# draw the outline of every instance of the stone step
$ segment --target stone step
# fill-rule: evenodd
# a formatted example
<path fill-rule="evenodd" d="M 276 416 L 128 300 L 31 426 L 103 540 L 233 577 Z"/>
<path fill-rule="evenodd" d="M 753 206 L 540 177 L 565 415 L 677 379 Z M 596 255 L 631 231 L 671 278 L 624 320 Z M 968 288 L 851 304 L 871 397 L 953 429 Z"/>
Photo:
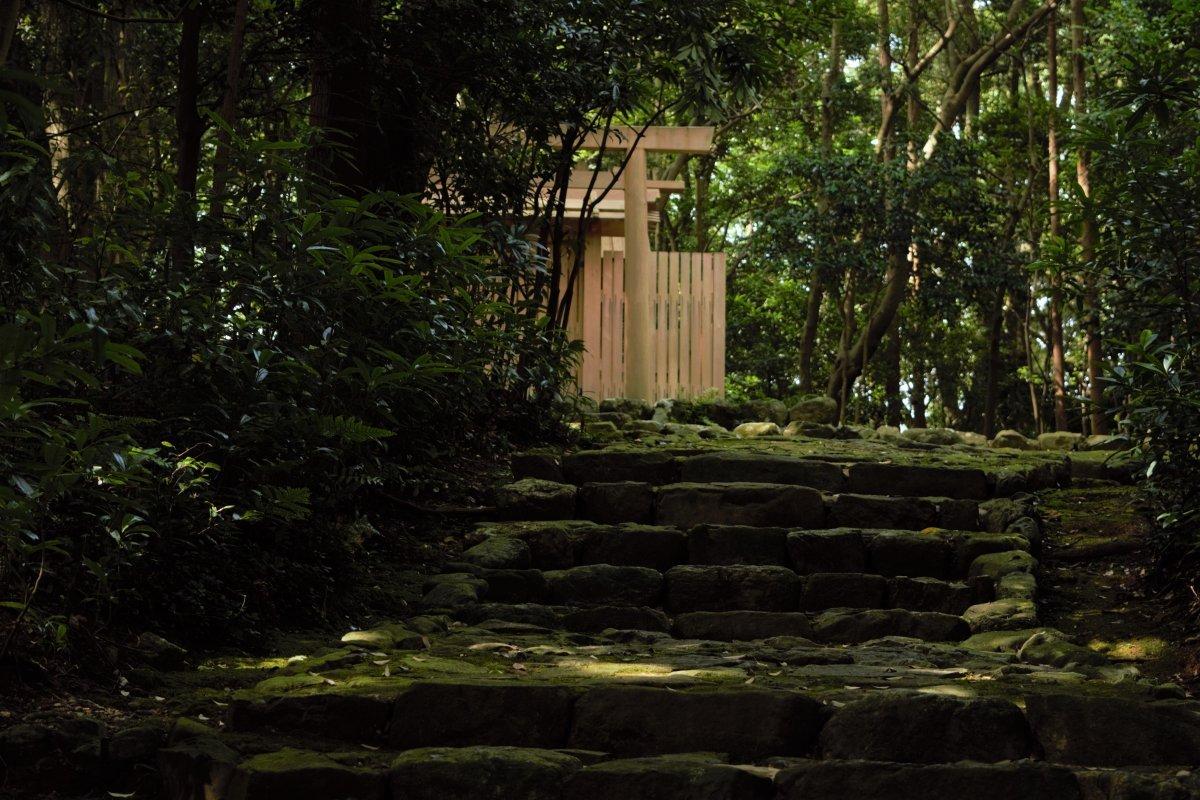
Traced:
<path fill-rule="evenodd" d="M 983 470 L 935 465 L 905 465 L 886 462 L 859 461 L 845 466 L 840 463 L 771 453 L 736 451 L 716 451 L 673 457 L 670 453 L 650 451 L 602 450 L 580 452 L 562 456 L 560 471 L 545 465 L 543 459 L 532 463 L 521 457 L 514 460 L 514 475 L 518 478 L 545 478 L 562 475 L 562 480 L 581 486 L 589 482 L 632 481 L 658 485 L 680 482 L 697 483 L 746 482 L 798 485 L 836 494 L 845 491 L 857 493 L 914 496 L 936 496 L 980 500 L 993 496 L 994 482 Z"/>
<path fill-rule="evenodd" d="M 1200 780 L 1195 774 L 1112 770 L 1082 770 L 1028 760 L 1000 763 L 920 764 L 856 760 L 779 759 L 769 766 L 733 763 L 725 756 L 712 753 L 681 753 L 624 759 L 593 751 L 496 746 L 434 747 L 397 752 L 385 751 L 329 754 L 296 748 L 272 750 L 242 757 L 214 737 L 177 743 L 161 752 L 160 764 L 170 797 L 205 797 L 214 800 L 276 800 L 283 797 L 310 800 L 388 800 L 446 800 L 450 798 L 508 797 L 526 800 L 754 800 L 962 800 L 1083 800 L 1188 799 L 1200 797 Z"/>
<path fill-rule="evenodd" d="M 487 624 L 491 620 L 585 633 L 598 633 L 609 629 L 650 631 L 670 634 L 681 639 L 705 639 L 719 641 L 745 641 L 781 636 L 799 636 L 827 644 L 855 644 L 891 636 L 899 636 L 935 642 L 954 642 L 966 639 L 973 632 L 963 616 L 931 611 L 913 611 L 905 609 L 858 609 L 838 608 L 815 612 L 750 610 L 688 611 L 669 617 L 658 609 L 642 606 L 599 606 L 583 609 L 535 604 L 479 603 L 454 611 L 455 618 L 469 624 Z"/>
<path fill-rule="evenodd" d="M 989 554 L 1031 551 L 1030 539 L 1019 533 L 996 533 L 941 529 L 923 532 L 904 530 L 852 527 L 794 531 L 783 527 L 701 524 L 685 532 L 675 527 L 631 524 L 605 525 L 575 520 L 485 523 L 477 529 L 486 538 L 463 554 L 464 569 L 558 570 L 597 563 L 665 570 L 683 564 L 784 566 L 801 573 L 828 572 L 876 573 L 880 575 L 956 579 L 967 578 L 976 559 Z"/>
<path fill-rule="evenodd" d="M 789 567 L 761 565 L 679 565 L 662 572 L 648 567 L 600 563 L 544 572 L 534 569 L 482 569 L 472 574 L 448 574 L 431 579 L 425 600 L 432 609 L 446 600 L 447 581 L 466 591 L 453 596 L 505 603 L 544 603 L 563 606 L 661 606 L 674 613 L 708 610 L 814 611 L 832 608 L 893 608 L 961 614 L 974 604 L 995 601 L 994 581 L 986 577 L 971 578 L 970 582 L 946 581 L 929 577 L 886 576 L 867 573 L 812 573 L 801 576 Z"/>
<path fill-rule="evenodd" d="M 387 695 L 315 694 L 234 700 L 226 724 L 233 733 L 297 734 L 402 750 L 432 747 L 503 746 L 595 751 L 623 758 L 693 752 L 724 753 L 736 761 L 760 762 L 779 757 L 819 757 L 825 762 L 894 762 L 908 764 L 1009 763 L 1032 759 L 1081 768 L 1188 768 L 1200 764 L 1200 703 L 1057 694 L 1007 698 L 968 698 L 930 692 L 878 691 L 848 703 L 826 703 L 806 692 L 748 687 L 683 689 L 613 684 L 567 686 L 526 681 L 458 682 L 414 682 Z"/>
<path fill-rule="evenodd" d="M 504 520 L 549 520 L 579 518 L 601 523 L 653 523 L 687 529 L 705 524 L 789 527 L 793 528 L 862 527 L 919 530 L 931 527 L 977 530 L 981 529 L 980 502 L 969 498 L 874 495 L 845 492 L 829 495 L 810 487 L 776 483 L 732 482 L 677 483 L 656 486 L 636 481 L 590 482 L 577 486 L 534 479 L 526 479 L 497 489 L 497 515 Z"/>

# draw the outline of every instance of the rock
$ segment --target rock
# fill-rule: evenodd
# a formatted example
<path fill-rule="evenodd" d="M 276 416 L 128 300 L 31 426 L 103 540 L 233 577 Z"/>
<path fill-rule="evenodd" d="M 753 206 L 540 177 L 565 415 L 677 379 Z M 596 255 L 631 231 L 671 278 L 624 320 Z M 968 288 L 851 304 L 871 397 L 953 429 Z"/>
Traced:
<path fill-rule="evenodd" d="M 827 424 L 832 424 L 836 422 L 838 409 L 836 401 L 827 396 L 819 395 L 813 395 L 801 399 L 788 410 L 788 421 L 809 422 Z"/>
<path fill-rule="evenodd" d="M 813 638 L 819 641 L 841 644 L 854 644 L 890 636 L 906 636 L 929 641 L 958 641 L 964 639 L 971 632 L 961 617 L 933 612 L 916 612 L 899 609 L 872 609 L 859 611 L 832 610 L 821 614 L 814 620 Z"/>
<path fill-rule="evenodd" d="M 691 529 L 687 535 L 687 557 L 675 563 L 686 562 L 699 565 L 741 564 L 791 566 L 787 545 L 788 529 L 764 527 L 712 525 L 700 525 Z"/>
<path fill-rule="evenodd" d="M 168 733 L 160 724 L 143 724 L 116 732 L 108 742 L 107 755 L 110 760 L 124 767 L 140 764 L 153 764 L 158 750 L 164 746 Z"/>
<path fill-rule="evenodd" d="M 781 401 L 773 399 L 748 400 L 737 408 L 738 416 L 744 420 L 763 420 L 772 422 L 779 426 L 785 426 L 789 420 L 789 410 L 787 405 Z M 724 421 L 712 415 L 712 419 L 720 424 L 730 427 L 731 421 Z"/>
<path fill-rule="evenodd" d="M 514 454 L 511 459 L 511 469 L 516 480 L 531 478 L 556 482 L 564 482 L 560 462 L 559 452 L 546 449 L 536 449 Z"/>
<path fill-rule="evenodd" d="M 532 563 L 530 548 L 524 541 L 515 537 L 496 535 L 492 535 L 465 551 L 461 555 L 461 561 L 483 568 L 500 569 L 525 569 L 530 567 Z"/>
<path fill-rule="evenodd" d="M 626 481 L 610 483 L 584 483 L 578 493 L 579 515 L 583 518 L 603 523 L 633 522 L 647 523 L 652 521 L 654 508 L 654 492 L 649 483 Z"/>
<path fill-rule="evenodd" d="M 936 506 L 926 498 L 890 497 L 844 493 L 836 496 L 830 507 L 830 524 L 835 527 L 842 527 L 919 530 L 937 525 L 939 521 Z"/>
<path fill-rule="evenodd" d="M 714 425 L 708 425 L 698 432 L 700 439 L 727 439 L 736 438 L 733 433 L 722 427 Z"/>
<path fill-rule="evenodd" d="M 1094 667 L 1104 666 L 1109 662 L 1102 654 L 1072 643 L 1056 631 L 1038 631 L 1028 638 L 1021 646 L 1018 652 L 1018 658 L 1024 663 L 1045 665 L 1059 668 Z"/>
<path fill-rule="evenodd" d="M 1088 436 L 1078 444 L 1078 449 L 1084 451 L 1124 451 L 1132 448 L 1133 443 L 1127 436 L 1119 435 L 1107 435 L 1098 434 Z"/>
<path fill-rule="evenodd" d="M 656 519 L 660 524 L 671 525 L 686 529 L 703 523 L 732 525 L 822 527 L 825 515 L 824 502 L 820 491 L 806 487 L 775 484 L 743 483 L 681 483 L 658 488 L 656 502 Z"/>
<path fill-rule="evenodd" d="M 851 464 L 848 471 L 849 478 L 848 491 L 860 494 L 882 494 L 921 497 L 934 496 L 952 498 L 980 500 L 988 497 L 989 489 L 986 475 L 982 470 L 976 469 L 904 465 L 866 462 Z"/>
<path fill-rule="evenodd" d="M 791 570 L 783 567 L 739 565 L 735 566 L 706 566 L 684 565 L 675 567 L 666 572 L 666 605 L 671 612 L 744 610 L 769 611 L 796 611 L 801 587 L 800 578 Z"/>
<path fill-rule="evenodd" d="M 1014 430 L 1008 429 L 1001 431 L 994 436 L 989 445 L 993 448 L 1002 448 L 1024 450 L 1034 450 L 1038 449 L 1037 443 Z"/>
<path fill-rule="evenodd" d="M 976 531 L 980 526 L 979 521 L 978 502 L 970 499 L 938 498 L 932 498 L 936 508 L 940 527 L 955 530 Z"/>
<path fill-rule="evenodd" d="M 1010 551 L 988 553 L 979 556 L 972 561 L 968 573 L 968 577 L 985 577 L 997 582 L 1006 575 L 1014 573 L 1026 573 L 1031 574 L 1037 569 L 1038 563 L 1034 557 L 1024 550 L 1008 550 Z"/>
<path fill-rule="evenodd" d="M 1026 573 L 1011 573 L 1002 577 L 996 585 L 995 599 L 1002 600 L 1006 599 L 1035 601 L 1037 596 L 1037 582 L 1033 575 Z"/>
<path fill-rule="evenodd" d="M 820 734 L 820 751 L 827 758 L 920 763 L 937 763 L 963 761 L 994 762 L 1026 758 L 1033 754 L 1034 742 L 1021 710 L 1012 702 L 990 699 L 963 699 L 931 694 L 878 694 L 849 704 L 835 712 Z"/>
<path fill-rule="evenodd" d="M 228 725 L 231 730 L 242 732 L 274 731 L 303 733 L 307 735 L 368 743 L 378 741 L 392 714 L 392 704 L 382 698 L 360 695 L 314 694 L 310 695 L 293 695 L 261 700 L 235 699 L 229 708 Z"/>
<path fill-rule="evenodd" d="M 351 631 L 341 636 L 341 643 L 357 647 L 376 650 L 405 649 L 416 649 L 422 646 L 421 635 L 398 623 L 393 623 L 366 630 Z"/>
<path fill-rule="evenodd" d="M 1018 534 L 1006 533 L 971 533 L 954 537 L 954 572 L 959 575 L 968 575 L 971 565 L 980 556 L 1028 549 L 1030 545 L 1026 539 Z"/>
<path fill-rule="evenodd" d="M 1036 604 L 1028 600 L 1004 599 L 970 606 L 963 612 L 962 617 L 969 626 L 972 633 L 1010 629 L 1030 628 L 1038 625 Z"/>
<path fill-rule="evenodd" d="M 538 626 L 544 628 L 554 628 L 560 624 L 560 614 L 550 606 L 528 603 L 515 604 L 503 603 L 479 603 L 463 607 L 455 611 L 455 616 L 464 622 L 481 624 L 485 621 L 498 621 L 517 624 Z"/>
<path fill-rule="evenodd" d="M 625 523 L 614 527 L 600 527 L 585 532 L 574 540 L 574 563 L 582 565 L 589 564 L 606 564 L 622 566 L 639 566 L 663 570 L 687 560 L 687 536 L 676 528 Z"/>
<path fill-rule="evenodd" d="M 838 434 L 839 429 L 832 425 L 821 423 L 793 421 L 787 425 L 783 432 L 784 436 L 792 437 L 801 436 L 810 438 L 829 439 L 841 438 Z"/>
<path fill-rule="evenodd" d="M 756 482 L 776 484 L 791 484 L 810 487 L 825 491 L 836 492 L 844 489 L 846 480 L 839 465 L 829 463 L 781 455 L 763 453 L 717 452 L 683 458 L 681 465 L 681 481 L 691 483 L 722 482 Z"/>
<path fill-rule="evenodd" d="M 499 487 L 496 491 L 496 506 L 501 515 L 509 519 L 544 519 L 548 520 L 569 519 L 575 515 L 577 487 L 571 485 L 531 478 L 526 478 L 511 484 Z"/>
<path fill-rule="evenodd" d="M 1042 532 L 1040 524 L 1036 518 L 1025 516 L 1014 520 L 1005 527 L 1005 531 L 1020 536 L 1027 544 L 1031 548 L 1036 548 L 1040 545 Z"/>
<path fill-rule="evenodd" d="M 739 425 L 733 430 L 734 435 L 740 438 L 755 438 L 763 436 L 777 436 L 782 435 L 781 430 L 777 424 L 773 422 L 747 422 Z"/>
<path fill-rule="evenodd" d="M 880 425 L 875 430 L 876 438 L 893 443 L 906 440 L 903 433 L 899 427 L 886 425 Z"/>
<path fill-rule="evenodd" d="M 665 424 L 671 420 L 674 407 L 675 401 L 670 399 L 665 399 L 657 402 L 652 410 L 651 419 L 654 421 Z"/>
<path fill-rule="evenodd" d="M 1075 777 L 1069 769 L 1037 763 L 1023 762 L 1008 764 L 935 764 L 929 765 L 850 761 L 811 761 L 789 767 L 777 776 L 778 800 L 832 800 L 839 798 L 858 800 L 965 800 L 1083 800 Z"/>
<path fill-rule="evenodd" d="M 938 428 L 909 428 L 903 432 L 903 436 L 910 441 L 926 444 L 947 446 L 965 443 L 963 437 L 958 432 L 948 428 Z"/>
<path fill-rule="evenodd" d="M 629 414 L 623 412 L 613 411 L 600 411 L 596 416 L 598 421 L 605 422 L 610 422 L 617 428 L 626 428 L 633 419 Z"/>
<path fill-rule="evenodd" d="M 610 605 L 657 606 L 662 595 L 663 575 L 656 570 L 634 566 L 617 566 L 606 564 L 595 564 L 564 570 L 549 571 L 545 573 L 549 596 L 552 602 L 570 605 Z"/>
<path fill-rule="evenodd" d="M 678 481 L 678 466 L 673 456 L 666 453 L 651 450 L 609 449 L 584 451 L 566 455 L 562 458 L 562 467 L 564 475 L 569 483 L 638 481 L 658 485 Z"/>
<path fill-rule="evenodd" d="M 300 800 L 338 797 L 366 800 L 382 800 L 385 788 L 383 770 L 346 766 L 318 752 L 286 748 L 281 750 L 252 756 L 238 766 L 231 781 L 228 796 L 250 800 L 284 797 Z"/>
<path fill-rule="evenodd" d="M 453 798 L 518 798 L 522 800 L 559 800 L 563 784 L 583 765 L 579 759 L 564 753 L 518 747 L 475 746 L 460 748 L 421 748 L 402 753 L 392 763 L 389 778 L 392 796 L 406 800 L 446 800 Z"/>
<path fill-rule="evenodd" d="M 388 746 L 399 749 L 436 746 L 504 745 L 555 748 L 565 746 L 576 691 L 568 687 L 529 683 L 451 683 L 417 682 L 397 696 L 387 735 Z"/>
<path fill-rule="evenodd" d="M 487 583 L 487 597 L 492 601 L 506 603 L 537 603 L 545 601 L 548 591 L 547 583 L 542 572 L 534 569 L 489 569 L 482 572 L 481 576 Z"/>
<path fill-rule="evenodd" d="M 773 800 L 774 787 L 769 774 L 749 768 L 722 764 L 714 756 L 701 754 L 684 754 L 649 758 L 614 760 L 589 766 L 574 774 L 564 788 L 564 796 L 577 800 L 614 800 L 618 798 L 657 800 Z"/>
<path fill-rule="evenodd" d="M 809 616 L 801 613 L 786 612 L 729 611 L 725 612 L 692 612 L 680 614 L 675 618 L 673 630 L 676 637 L 683 639 L 704 639 L 727 641 L 765 639 L 782 636 L 807 638 L 812 635 L 813 626 Z"/>
<path fill-rule="evenodd" d="M 238 760 L 237 753 L 213 736 L 198 736 L 180 741 L 158 751 L 157 758 L 158 770 L 162 780 L 162 796 L 167 800 L 203 800 L 228 797 L 230 786 Z"/>
<path fill-rule="evenodd" d="M 1026 504 L 1004 497 L 991 499 L 979 504 L 978 509 L 981 526 L 984 531 L 996 533 L 1003 532 L 1010 523 L 1024 516 L 1027 512 Z"/>
<path fill-rule="evenodd" d="M 1083 438 L 1082 434 L 1072 432 L 1061 431 L 1041 433 L 1037 438 L 1037 445 L 1041 450 L 1070 451 L 1077 449 Z"/>
<path fill-rule="evenodd" d="M 623 413 L 635 419 L 641 419 L 648 418 L 652 412 L 651 406 L 640 400 L 629 398 L 605 398 L 599 404 L 598 409 L 601 413 L 610 412 Z"/>
<path fill-rule="evenodd" d="M 973 432 L 960 432 L 964 444 L 969 446 L 986 448 L 989 444 L 987 437 L 981 434 Z"/>
<path fill-rule="evenodd" d="M 867 561 L 871 571 L 887 576 L 899 576 L 945 578 L 950 572 L 951 545 L 947 538 L 934 534 L 900 531 L 883 530 L 874 532 L 867 540 Z"/>
<path fill-rule="evenodd" d="M 889 582 L 887 604 L 892 607 L 920 611 L 932 611 L 955 615 L 959 615 L 975 601 L 975 591 L 965 583 L 949 582 L 927 577 L 894 577 Z"/>
<path fill-rule="evenodd" d="M 885 606 L 888 590 L 888 580 L 879 575 L 848 573 L 815 573 L 807 576 L 804 580 L 799 606 L 801 610 L 823 610 L 831 608 L 880 608 Z"/>
<path fill-rule="evenodd" d="M 635 756 L 688 752 L 728 753 L 735 760 L 755 760 L 771 755 L 798 755 L 808 751 L 821 725 L 821 706 L 816 700 L 796 693 L 747 689 L 680 692 L 663 689 L 631 686 L 595 688 L 585 693 L 576 704 L 570 740 L 571 747 Z"/>
<path fill-rule="evenodd" d="M 478 530 L 485 536 L 507 536 L 520 539 L 529 547 L 532 566 L 542 569 L 564 569 L 575 565 L 574 554 L 577 543 L 595 532 L 606 528 L 595 523 L 581 520 L 556 520 L 552 521 L 531 521 L 483 524 Z"/>
<path fill-rule="evenodd" d="M 659 434 L 663 432 L 664 424 L 653 420 L 634 419 L 630 421 L 626 427 L 627 429 L 650 434 Z"/>
<path fill-rule="evenodd" d="M 487 582 L 475 576 L 463 573 L 453 573 L 434 577 L 442 579 L 432 583 L 419 602 L 424 609 L 453 609 L 478 602 L 482 592 L 486 592 Z"/>
<path fill-rule="evenodd" d="M 863 535 L 857 530 L 844 528 L 812 531 L 793 531 L 787 535 L 787 546 L 794 568 L 801 573 L 830 572 L 864 572 L 866 568 L 867 552 Z"/>
<path fill-rule="evenodd" d="M 144 632 L 138 638 L 135 645 L 139 658 L 151 667 L 161 670 L 178 670 L 186 667 L 187 651 L 183 648 L 152 632 Z"/>
<path fill-rule="evenodd" d="M 672 422 L 664 425 L 662 432 L 665 434 L 685 437 L 694 436 L 699 436 L 709 430 L 710 426 L 705 424 L 693 423 L 684 423 Z"/>
<path fill-rule="evenodd" d="M 1124 698 L 1057 694 L 1026 697 L 1026 713 L 1034 733 L 1043 748 L 1047 760 L 1077 765 L 1103 767 L 1176 765 L 1192 767 L 1200 763 L 1200 707 L 1196 703 L 1173 701 L 1147 702 Z"/>
<path fill-rule="evenodd" d="M 661 611 L 651 607 L 612 606 L 597 606 L 597 607 L 577 609 L 567 612 L 563 618 L 563 626 L 568 630 L 578 632 L 596 633 L 609 629 L 669 632 L 671 628 L 671 620 Z"/>
<path fill-rule="evenodd" d="M 1017 653 L 1022 645 L 1034 635 L 1043 631 L 1055 636 L 1065 639 L 1065 635 L 1053 628 L 1030 628 L 1032 629 L 993 631 L 983 632 L 974 634 L 960 644 L 965 649 L 987 652 L 1004 653 Z"/>
<path fill-rule="evenodd" d="M 622 441 L 623 437 L 620 430 L 614 422 L 606 420 L 584 422 L 581 431 L 581 438 L 591 443 L 605 443 Z"/>

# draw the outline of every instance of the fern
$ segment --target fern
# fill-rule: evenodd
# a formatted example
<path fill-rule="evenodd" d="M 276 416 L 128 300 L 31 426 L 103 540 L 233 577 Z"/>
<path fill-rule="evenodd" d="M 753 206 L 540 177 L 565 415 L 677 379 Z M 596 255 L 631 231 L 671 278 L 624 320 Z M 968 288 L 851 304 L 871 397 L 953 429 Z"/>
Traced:
<path fill-rule="evenodd" d="M 359 444 L 378 441 L 395 435 L 392 431 L 372 426 L 355 417 L 344 415 L 316 417 L 316 426 L 320 435 L 331 438 L 335 438 L 346 444 Z"/>

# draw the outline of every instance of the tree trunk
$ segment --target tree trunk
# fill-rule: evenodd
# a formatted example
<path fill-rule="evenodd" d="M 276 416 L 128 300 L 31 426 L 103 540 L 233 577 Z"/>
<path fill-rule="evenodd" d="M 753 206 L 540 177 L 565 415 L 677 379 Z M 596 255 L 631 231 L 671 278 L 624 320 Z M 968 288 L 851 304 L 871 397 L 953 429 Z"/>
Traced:
<path fill-rule="evenodd" d="M 884 371 L 884 381 L 886 405 L 885 421 L 887 425 L 897 426 L 901 424 L 903 416 L 903 406 L 900 387 L 901 379 L 901 354 L 899 324 L 898 317 L 888 335 L 888 340 L 885 348 Z"/>
<path fill-rule="evenodd" d="M 926 414 L 926 365 L 923 357 L 917 357 L 913 363 L 912 389 L 910 396 L 910 403 L 912 410 L 912 426 L 918 428 L 927 427 Z"/>
<path fill-rule="evenodd" d="M 825 290 L 820 268 L 813 268 L 806 309 L 805 323 L 799 350 L 799 390 L 805 394 L 813 392 L 812 357 L 819 325 Z M 823 76 L 821 96 L 821 136 L 820 145 L 822 155 L 827 158 L 832 157 L 834 124 L 833 105 L 833 92 L 843 73 L 843 61 L 841 47 L 841 19 L 835 19 L 831 24 L 829 67 Z M 828 209 L 828 196 L 823 193 L 817 197 L 818 206 L 823 210 Z"/>
<path fill-rule="evenodd" d="M 375 34 L 376 17 L 374 0 L 313 0 L 311 5 L 315 44 L 311 67 L 310 119 L 314 127 L 324 130 L 327 145 L 313 150 L 313 168 L 343 191 L 364 193 L 377 184 L 385 170 L 379 160 L 385 150 L 372 111 L 372 93 L 374 74 L 370 60 Z M 415 154 L 403 152 L 397 157 L 402 160 Z"/>
<path fill-rule="evenodd" d="M 199 6 L 187 5 L 181 13 L 182 24 L 177 54 L 177 83 L 176 116 L 177 150 L 175 183 L 177 191 L 176 229 L 172 240 L 170 261 L 174 270 L 190 269 L 194 259 L 195 200 L 203 125 L 197 108 L 199 88 L 199 44 L 202 20 L 202 13 Z"/>
<path fill-rule="evenodd" d="M 983 434 L 991 439 L 997 431 L 996 419 L 999 396 L 999 383 L 1001 367 L 1001 341 L 1003 328 L 1005 291 L 1001 288 L 997 293 L 989 323 L 989 332 L 984 407 Z"/>
<path fill-rule="evenodd" d="M 227 63 L 225 84 L 219 116 L 231 130 L 237 127 L 237 111 L 246 25 L 249 0 L 237 0 L 234 13 Z M 213 162 L 213 173 L 211 195 L 211 217 L 218 218 L 223 214 L 230 156 L 230 134 L 222 128 L 217 135 L 217 147 Z"/>
<path fill-rule="evenodd" d="M 1058 75 L 1057 50 L 1057 11 L 1052 9 L 1047 27 L 1048 116 L 1047 129 L 1048 152 L 1047 157 L 1048 179 L 1049 223 L 1051 237 L 1057 238 L 1061 236 L 1061 225 L 1059 205 L 1059 152 L 1057 138 L 1057 111 Z M 1049 336 L 1054 406 L 1055 430 L 1064 431 L 1069 428 L 1066 414 L 1065 361 L 1063 334 L 1061 277 L 1052 274 L 1049 316 Z"/>
<path fill-rule="evenodd" d="M 812 357 L 820 320 L 820 313 L 823 302 L 824 288 L 819 275 L 814 272 L 813 280 L 811 285 L 807 302 L 805 324 L 799 352 L 799 388 L 802 393 L 811 393 L 813 388 L 812 371 Z"/>
<path fill-rule="evenodd" d="M 1103 363 L 1102 343 L 1100 333 L 1100 302 L 1096 285 L 1095 266 L 1096 247 L 1098 235 L 1097 224 L 1090 202 L 1091 195 L 1090 152 L 1084 144 L 1076 147 L 1076 178 L 1083 200 L 1083 209 L 1079 239 L 1081 258 L 1084 263 L 1086 354 L 1089 393 L 1091 429 L 1093 434 L 1107 434 L 1110 430 L 1105 412 L 1102 381 Z M 1071 0 L 1072 71 L 1076 118 L 1086 115 L 1087 107 L 1086 65 L 1084 57 L 1085 17 L 1083 0 Z"/>
<path fill-rule="evenodd" d="M 20 16 L 21 6 L 21 0 L 0 0 L 0 68 L 5 65 L 12 46 Z"/>

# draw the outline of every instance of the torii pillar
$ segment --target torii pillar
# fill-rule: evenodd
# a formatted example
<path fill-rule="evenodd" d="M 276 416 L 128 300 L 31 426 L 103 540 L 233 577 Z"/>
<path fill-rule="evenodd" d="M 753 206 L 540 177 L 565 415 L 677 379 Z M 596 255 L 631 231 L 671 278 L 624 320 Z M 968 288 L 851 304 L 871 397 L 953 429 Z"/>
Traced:
<path fill-rule="evenodd" d="M 625 210 L 624 286 L 625 290 L 624 345 L 625 397 L 652 404 L 661 398 L 654 397 L 655 378 L 653 361 L 655 325 L 653 316 L 654 286 L 652 281 L 654 258 L 650 246 L 647 204 L 640 199 L 646 197 L 647 185 L 646 153 L 653 152 L 687 154 L 706 154 L 711 152 L 714 129 L 708 126 L 670 127 L 651 126 L 645 129 L 624 126 L 611 131 L 604 149 L 629 151 L 622 175 L 626 199 Z M 599 149 L 600 135 L 596 134 L 584 145 L 589 149 Z"/>

